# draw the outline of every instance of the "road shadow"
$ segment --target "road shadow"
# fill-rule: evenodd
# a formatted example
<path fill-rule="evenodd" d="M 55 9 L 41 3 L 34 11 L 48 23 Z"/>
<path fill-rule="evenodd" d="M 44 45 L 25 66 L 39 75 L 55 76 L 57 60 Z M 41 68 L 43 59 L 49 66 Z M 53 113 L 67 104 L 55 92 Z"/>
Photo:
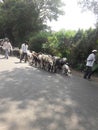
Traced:
<path fill-rule="evenodd" d="M 52 74 L 36 68 L 24 67 L 26 68 L 16 68 L 11 71 L 6 71 L 0 72 L 0 129 L 9 130 L 96 130 L 98 129 L 97 120 L 98 115 L 94 116 L 92 112 L 88 117 L 87 109 L 81 109 L 80 104 L 77 102 L 79 97 L 72 98 L 70 95 L 72 94 L 72 97 L 74 93 L 69 91 L 71 90 L 75 91 L 74 90 L 78 92 L 79 88 L 78 85 L 75 89 L 76 82 L 74 83 L 75 79 L 66 77 L 66 79 L 63 77 L 57 74 Z M 80 94 L 81 97 L 81 91 L 79 94 Z M 78 81 L 80 80 L 79 78 Z M 79 81 L 78 84 L 79 86 Z"/>

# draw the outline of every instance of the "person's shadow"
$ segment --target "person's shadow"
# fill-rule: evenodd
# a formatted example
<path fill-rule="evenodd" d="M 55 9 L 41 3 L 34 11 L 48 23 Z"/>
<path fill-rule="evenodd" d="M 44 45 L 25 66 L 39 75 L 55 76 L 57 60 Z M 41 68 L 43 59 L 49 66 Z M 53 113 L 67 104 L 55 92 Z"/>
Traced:
<path fill-rule="evenodd" d="M 13 62 L 16 64 L 19 64 L 20 62 L 21 61 L 17 62 Z"/>

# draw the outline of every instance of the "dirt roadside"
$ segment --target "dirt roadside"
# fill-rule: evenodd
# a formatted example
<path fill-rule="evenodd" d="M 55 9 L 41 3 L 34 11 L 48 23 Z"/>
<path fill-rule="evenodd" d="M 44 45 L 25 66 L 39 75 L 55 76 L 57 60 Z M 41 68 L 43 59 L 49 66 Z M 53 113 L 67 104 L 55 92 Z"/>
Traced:
<path fill-rule="evenodd" d="M 70 70 L 72 70 L 72 74 L 74 74 L 83 78 L 83 74 L 85 73 L 72 69 Z M 92 75 L 92 80 L 96 82 L 98 82 L 98 76 L 94 75 Z"/>

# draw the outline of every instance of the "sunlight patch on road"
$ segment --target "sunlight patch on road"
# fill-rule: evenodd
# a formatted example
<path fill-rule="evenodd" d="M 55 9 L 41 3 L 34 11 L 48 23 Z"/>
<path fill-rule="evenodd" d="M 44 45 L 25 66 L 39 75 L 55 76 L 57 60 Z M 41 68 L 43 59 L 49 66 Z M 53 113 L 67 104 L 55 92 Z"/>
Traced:
<path fill-rule="evenodd" d="M 75 108 L 77 104 L 70 99 L 62 100 L 58 98 L 58 99 L 52 102 L 50 102 L 44 98 L 40 98 L 36 100 L 27 100 L 29 99 L 22 101 L 21 100 L 17 101 L 12 100 L 9 98 L 5 98 L 7 99 L 0 99 L 0 130 L 8 130 L 13 127 L 13 129 L 17 130 L 28 130 L 26 129 L 33 130 L 41 130 L 40 126 L 48 130 L 54 130 L 61 129 L 61 123 L 63 129 L 73 130 L 77 129 L 82 130 L 86 130 L 78 123 L 83 119 L 80 117 L 73 111 L 72 106 L 75 106 Z M 47 125 L 47 126 L 45 125 L 46 123 Z M 38 125 L 39 123 L 39 127 Z M 31 125 L 32 124 L 34 125 Z"/>

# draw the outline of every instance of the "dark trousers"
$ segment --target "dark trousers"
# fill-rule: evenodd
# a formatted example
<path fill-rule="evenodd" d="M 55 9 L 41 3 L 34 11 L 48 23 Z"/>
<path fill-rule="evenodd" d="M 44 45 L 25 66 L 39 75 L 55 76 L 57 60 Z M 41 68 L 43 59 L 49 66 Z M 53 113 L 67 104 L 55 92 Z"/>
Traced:
<path fill-rule="evenodd" d="M 90 79 L 92 74 L 93 74 L 92 67 L 86 66 L 86 69 L 84 74 L 84 78 L 86 78 Z"/>
<path fill-rule="evenodd" d="M 20 63 L 24 58 L 25 63 L 27 60 L 27 53 L 23 52 L 20 57 Z"/>

